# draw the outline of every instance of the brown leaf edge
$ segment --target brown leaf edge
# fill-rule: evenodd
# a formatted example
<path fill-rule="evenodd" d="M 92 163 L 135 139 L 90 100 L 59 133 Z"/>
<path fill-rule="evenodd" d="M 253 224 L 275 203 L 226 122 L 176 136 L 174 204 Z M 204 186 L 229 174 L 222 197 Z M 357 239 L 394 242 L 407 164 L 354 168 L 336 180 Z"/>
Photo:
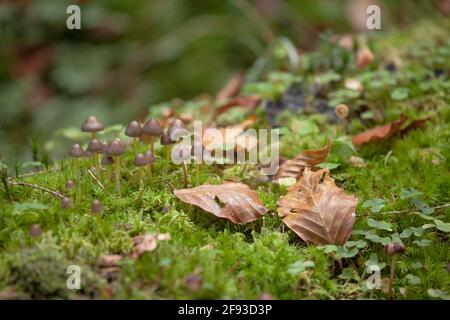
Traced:
<path fill-rule="evenodd" d="M 311 168 L 323 162 L 328 156 L 331 146 L 331 141 L 328 141 L 326 145 L 323 148 L 315 150 L 305 150 L 292 159 L 283 161 L 280 166 L 277 172 L 273 177 L 274 182 L 282 178 L 294 177 L 297 181 L 301 177 L 303 172 L 306 167 L 310 167 Z"/>
<path fill-rule="evenodd" d="M 351 234 L 355 220 L 355 213 L 358 200 L 355 196 L 346 194 L 344 190 L 336 186 L 327 168 L 319 170 L 315 172 L 306 167 L 303 177 L 296 184 L 289 188 L 286 196 L 281 197 L 277 204 L 278 206 L 278 213 L 283 222 L 303 240 L 309 244 L 329 244 L 342 245 L 347 241 Z M 330 210 L 335 210 L 334 215 L 332 215 Z M 324 212 L 322 214 L 316 211 Z"/>
<path fill-rule="evenodd" d="M 259 198 L 257 192 L 253 190 L 243 183 L 230 182 L 226 182 L 219 185 L 204 185 L 189 189 L 182 189 L 173 191 L 176 197 L 183 202 L 191 204 L 213 214 L 218 217 L 227 219 L 237 224 L 245 224 L 256 220 L 267 212 L 267 209 L 263 206 L 263 202 Z M 219 201 L 215 201 L 217 197 Z"/>

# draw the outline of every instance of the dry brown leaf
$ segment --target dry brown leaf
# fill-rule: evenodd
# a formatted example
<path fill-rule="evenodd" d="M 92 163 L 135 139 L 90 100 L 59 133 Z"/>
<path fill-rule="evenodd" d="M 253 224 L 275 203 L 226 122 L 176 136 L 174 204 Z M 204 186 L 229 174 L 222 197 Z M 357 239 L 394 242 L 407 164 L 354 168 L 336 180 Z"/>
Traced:
<path fill-rule="evenodd" d="M 309 244 L 329 244 L 342 245 L 347 241 L 351 233 L 355 220 L 355 212 L 358 201 L 356 197 L 347 194 L 341 189 L 335 185 L 334 180 L 330 177 L 328 168 L 313 172 L 309 168 L 305 168 L 302 178 L 294 185 L 289 190 L 288 194 L 278 201 L 278 212 L 284 223 L 298 235 L 302 239 Z"/>
<path fill-rule="evenodd" d="M 245 224 L 253 221 L 264 215 L 267 211 L 262 202 L 258 197 L 257 193 L 246 185 L 241 183 L 227 182 L 220 185 L 204 185 L 190 189 L 175 190 L 174 193 L 181 201 L 197 206 L 208 212 L 212 213 L 218 217 L 228 219 L 234 223 L 239 224 Z M 216 198 L 220 199 L 217 202 Z M 224 205 L 222 207 L 220 203 Z"/>
<path fill-rule="evenodd" d="M 217 100 L 223 100 L 236 96 L 239 92 L 242 85 L 245 79 L 245 75 L 243 72 L 239 72 L 233 76 L 225 85 L 219 92 L 216 97 Z"/>
<path fill-rule="evenodd" d="M 365 143 L 372 141 L 379 140 L 391 137 L 391 136 L 400 131 L 401 127 L 406 121 L 409 118 L 403 114 L 399 119 L 381 126 L 375 127 L 373 128 L 358 134 L 352 137 L 352 141 L 355 146 L 359 146 Z"/>
<path fill-rule="evenodd" d="M 132 251 L 131 257 L 135 259 L 139 258 L 142 254 L 146 252 L 150 252 L 154 251 L 157 247 L 158 241 L 166 241 L 172 239 L 169 233 L 165 233 L 163 234 L 148 234 L 136 236 L 133 238 L 134 248 L 133 253 Z"/>
<path fill-rule="evenodd" d="M 215 111 L 212 118 L 213 120 L 215 119 L 221 114 L 235 107 L 240 107 L 248 109 L 250 109 L 254 108 L 260 103 L 261 99 L 259 96 L 255 95 L 250 95 L 252 96 L 246 96 L 236 97 L 234 98 L 230 101 L 222 105 L 217 109 Z"/>
<path fill-rule="evenodd" d="M 100 268 L 106 268 L 117 267 L 117 263 L 123 258 L 121 255 L 105 255 L 100 258 L 100 260 L 99 264 Z"/>
<path fill-rule="evenodd" d="M 293 159 L 285 161 L 281 164 L 279 170 L 275 176 L 274 180 L 279 180 L 277 179 L 292 177 L 298 180 L 302 175 L 305 168 L 309 167 L 313 167 L 323 162 L 327 157 L 330 150 L 331 144 L 329 141 L 324 148 L 317 150 L 305 150 L 298 155 Z"/>

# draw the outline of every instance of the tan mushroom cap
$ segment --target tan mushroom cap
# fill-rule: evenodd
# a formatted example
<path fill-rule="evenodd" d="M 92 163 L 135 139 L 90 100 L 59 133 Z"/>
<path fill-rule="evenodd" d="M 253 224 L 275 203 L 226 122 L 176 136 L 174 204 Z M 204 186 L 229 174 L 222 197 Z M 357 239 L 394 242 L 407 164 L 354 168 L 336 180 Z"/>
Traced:
<path fill-rule="evenodd" d="M 145 123 L 142 129 L 142 134 L 148 136 L 162 136 L 164 133 L 164 131 L 158 121 L 152 118 Z"/>
<path fill-rule="evenodd" d="M 156 160 L 156 158 L 151 151 L 147 151 L 144 156 L 147 162 L 147 164 L 153 164 Z"/>
<path fill-rule="evenodd" d="M 95 116 L 89 116 L 82 125 L 80 129 L 84 132 L 95 132 L 102 131 L 104 128 L 102 123 L 97 120 Z"/>
<path fill-rule="evenodd" d="M 107 155 L 112 157 L 121 156 L 125 153 L 126 149 L 125 145 L 123 144 L 121 140 L 117 138 L 106 148 L 105 153 Z"/>
<path fill-rule="evenodd" d="M 88 151 L 95 153 L 99 153 L 104 151 L 105 147 L 105 145 L 96 139 L 93 139 L 89 144 L 87 148 L 87 152 Z"/>
<path fill-rule="evenodd" d="M 69 153 L 70 157 L 75 158 L 81 158 L 83 157 L 85 153 L 79 144 L 74 144 L 72 147 L 72 148 Z"/>
<path fill-rule="evenodd" d="M 91 211 L 93 213 L 101 213 L 103 209 L 101 202 L 97 199 L 96 199 L 92 202 Z"/>
<path fill-rule="evenodd" d="M 107 155 L 102 156 L 101 165 L 105 166 L 114 164 L 114 159 L 111 157 Z"/>
<path fill-rule="evenodd" d="M 149 163 L 148 162 L 146 158 L 143 154 L 139 153 L 135 158 L 133 164 L 134 162 L 134 166 L 139 167 L 145 166 Z"/>
<path fill-rule="evenodd" d="M 142 129 L 138 121 L 133 121 L 129 123 L 125 131 L 125 133 L 128 137 L 137 138 L 141 136 L 142 136 Z"/>
<path fill-rule="evenodd" d="M 172 141 L 169 137 L 168 135 L 164 134 L 163 134 L 160 141 L 161 145 L 168 145 L 175 144 L 175 141 Z"/>

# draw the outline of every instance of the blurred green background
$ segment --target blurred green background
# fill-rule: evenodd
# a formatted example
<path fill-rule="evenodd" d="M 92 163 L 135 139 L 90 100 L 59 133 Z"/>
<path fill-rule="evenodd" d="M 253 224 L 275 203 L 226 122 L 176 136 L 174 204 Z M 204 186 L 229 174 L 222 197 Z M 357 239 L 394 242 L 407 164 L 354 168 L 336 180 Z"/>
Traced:
<path fill-rule="evenodd" d="M 202 93 L 215 93 L 236 71 L 248 69 L 277 35 L 287 36 L 300 51 L 314 49 L 320 33 L 330 29 L 337 34 L 365 31 L 365 8 L 370 4 L 380 4 L 382 11 L 382 32 L 397 28 L 404 28 L 420 19 L 449 13 L 450 2 L 446 0 L 409 0 L 387 1 L 350 0 L 346 1 L 324 0 L 207 0 L 84 0 L 0 0 L 0 154 L 7 159 L 31 160 L 32 156 L 32 145 L 42 144 L 59 128 L 79 125 L 89 115 L 94 114 L 107 125 L 126 122 L 144 113 L 153 104 L 175 98 L 190 99 Z M 66 25 L 66 9 L 69 4 L 78 4 L 81 8 L 81 30 L 67 30 Z"/>

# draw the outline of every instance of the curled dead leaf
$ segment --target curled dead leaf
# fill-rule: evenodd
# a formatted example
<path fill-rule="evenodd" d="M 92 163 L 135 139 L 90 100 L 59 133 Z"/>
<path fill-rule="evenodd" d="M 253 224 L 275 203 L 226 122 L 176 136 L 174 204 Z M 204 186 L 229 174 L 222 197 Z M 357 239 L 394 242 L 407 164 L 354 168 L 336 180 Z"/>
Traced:
<path fill-rule="evenodd" d="M 158 241 L 166 241 L 171 239 L 170 234 L 166 233 L 162 234 L 146 234 L 133 237 L 134 248 L 132 254 L 131 252 L 131 257 L 135 259 L 139 258 L 143 254 L 146 252 L 150 252 L 154 251 L 157 247 Z"/>
<path fill-rule="evenodd" d="M 215 119 L 221 114 L 231 109 L 236 107 L 240 107 L 248 109 L 252 109 L 254 108 L 260 103 L 261 99 L 259 96 L 255 95 L 250 95 L 252 96 L 246 96 L 236 97 L 232 99 L 232 100 L 222 105 L 217 109 L 215 111 L 212 118 L 213 120 Z"/>
<path fill-rule="evenodd" d="M 117 263 L 123 258 L 121 255 L 105 255 L 100 258 L 99 265 L 100 268 L 108 268 L 117 267 Z"/>
<path fill-rule="evenodd" d="M 239 92 L 242 85 L 245 79 L 245 75 L 243 72 L 239 72 L 233 76 L 225 85 L 219 92 L 216 97 L 217 100 L 223 100 L 236 96 Z"/>
<path fill-rule="evenodd" d="M 190 189 L 183 189 L 174 191 L 175 196 L 182 201 L 199 207 L 208 212 L 212 213 L 218 217 L 227 219 L 237 224 L 245 224 L 253 221 L 264 215 L 267 211 L 262 202 L 258 197 L 257 193 L 246 185 L 241 183 L 227 182 L 219 185 L 204 185 Z M 222 207 L 220 203 L 224 203 Z"/>
<path fill-rule="evenodd" d="M 302 176 L 304 169 L 308 167 L 310 168 L 315 166 L 323 162 L 327 157 L 330 150 L 331 144 L 329 141 L 324 148 L 316 150 L 305 150 L 303 151 L 293 159 L 284 161 L 280 166 L 278 171 L 275 176 L 274 180 L 278 181 L 280 179 L 285 178 L 292 177 L 298 180 Z"/>
<path fill-rule="evenodd" d="M 355 220 L 355 212 L 358 201 L 356 197 L 347 194 L 341 189 L 335 185 L 334 180 L 330 177 L 328 169 L 324 169 L 313 172 L 309 168 L 305 168 L 302 178 L 293 186 L 289 190 L 287 195 L 281 198 L 278 202 L 278 213 L 284 223 L 298 235 L 302 239 L 309 244 L 329 244 L 342 245 L 347 241 L 351 233 Z"/>
<path fill-rule="evenodd" d="M 403 114 L 399 119 L 381 126 L 378 126 L 358 134 L 352 137 L 352 142 L 355 146 L 359 146 L 368 142 L 373 141 L 380 140 L 391 137 L 396 133 L 400 131 L 402 125 L 407 121 L 408 117 Z"/>

